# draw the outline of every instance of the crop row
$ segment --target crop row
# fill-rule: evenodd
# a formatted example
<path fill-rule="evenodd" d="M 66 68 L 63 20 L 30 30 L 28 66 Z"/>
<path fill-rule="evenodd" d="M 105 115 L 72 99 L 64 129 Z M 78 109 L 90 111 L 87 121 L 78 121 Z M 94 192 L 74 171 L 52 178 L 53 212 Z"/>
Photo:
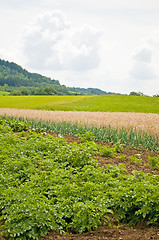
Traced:
<path fill-rule="evenodd" d="M 1 225 L 2 233 L 10 240 L 22 240 L 36 239 L 47 234 L 51 230 L 55 230 L 61 232 L 70 232 L 74 231 L 80 233 L 94 229 L 101 225 L 110 222 L 110 214 L 118 221 L 134 224 L 138 222 L 145 221 L 149 224 L 158 224 L 159 220 L 159 188 L 158 190 L 159 179 L 159 175 L 150 175 L 133 170 L 132 175 L 128 175 L 123 164 L 117 166 L 109 164 L 101 168 L 94 156 L 98 154 L 105 154 L 106 148 L 96 143 L 91 139 L 94 137 L 91 132 L 80 134 L 81 143 L 74 142 L 67 144 L 65 139 L 61 137 L 56 138 L 44 132 L 39 132 L 39 127 L 36 128 L 37 133 L 33 129 L 31 123 L 22 122 L 15 120 L 8 120 L 0 119 L 0 220 L 5 224 Z M 115 151 L 119 151 L 116 144 L 114 147 L 108 149 L 110 155 Z"/>
<path fill-rule="evenodd" d="M 122 145 L 123 144 L 127 145 L 133 148 L 137 148 L 148 149 L 155 152 L 159 151 L 159 135 L 153 136 L 143 131 L 138 132 L 132 129 L 128 131 L 129 130 L 123 129 L 114 129 L 110 127 L 112 126 L 107 127 L 105 126 L 101 127 L 97 127 L 93 126 L 91 127 L 87 125 L 84 126 L 77 123 L 73 124 L 68 122 L 50 122 L 30 120 L 24 120 L 23 118 L 17 119 L 12 117 L 8 118 L 3 116 L 1 118 L 6 120 L 9 125 L 16 131 L 23 130 L 23 126 L 25 131 L 27 128 L 31 128 L 37 131 L 41 131 L 52 132 L 63 135 L 65 134 L 73 136 L 78 136 L 78 134 L 85 134 L 86 132 L 90 132 L 93 134 L 94 140 L 104 142 L 112 143 L 114 144 L 119 142 L 119 140 Z"/>

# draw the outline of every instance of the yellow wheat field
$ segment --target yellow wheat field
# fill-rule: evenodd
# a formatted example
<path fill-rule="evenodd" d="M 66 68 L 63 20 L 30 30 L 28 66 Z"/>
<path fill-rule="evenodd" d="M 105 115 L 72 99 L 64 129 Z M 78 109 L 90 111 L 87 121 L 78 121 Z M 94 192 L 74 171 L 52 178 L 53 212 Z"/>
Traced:
<path fill-rule="evenodd" d="M 18 109 L 0 108 L 0 115 L 12 116 L 19 117 L 23 117 L 29 119 L 35 119 L 47 121 L 60 122 L 62 121 L 74 123 L 77 122 L 80 124 L 86 124 L 90 126 L 109 126 L 109 125 L 113 128 L 126 128 L 127 130 L 132 128 L 137 130 L 138 131 L 143 130 L 148 133 L 155 135 L 155 134 L 159 134 L 159 114 L 145 113 L 141 113 L 113 112 L 88 112 L 80 111 L 82 112 L 68 111 L 48 111 L 38 110 Z"/>

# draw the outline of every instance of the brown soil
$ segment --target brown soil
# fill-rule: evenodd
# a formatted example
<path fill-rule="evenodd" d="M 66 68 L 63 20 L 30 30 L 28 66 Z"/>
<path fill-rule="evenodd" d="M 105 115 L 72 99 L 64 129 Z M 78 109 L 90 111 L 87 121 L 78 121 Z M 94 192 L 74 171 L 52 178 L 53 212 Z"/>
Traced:
<path fill-rule="evenodd" d="M 146 150 L 133 149 L 129 147 L 124 147 L 122 152 L 120 153 L 115 153 L 113 157 L 113 158 L 98 156 L 100 155 L 95 156 L 95 157 L 98 161 L 100 165 L 100 166 L 104 166 L 106 164 L 113 164 L 117 165 L 122 163 L 123 164 L 124 164 L 128 173 L 128 174 L 132 174 L 133 169 L 134 170 L 141 171 L 147 173 L 155 174 L 159 175 L 159 169 L 152 170 L 150 162 L 148 160 L 148 156 L 154 157 L 152 156 L 158 156 L 159 154 L 158 152 L 153 152 Z M 72 136 L 64 135 L 64 137 L 67 141 L 67 143 L 75 142 L 79 143 L 80 141 L 81 140 L 76 137 Z M 136 162 L 132 162 L 130 158 L 128 157 L 132 156 L 136 155 L 136 154 L 140 156 L 142 160 L 141 159 L 141 163 Z M 101 145 L 104 146 L 110 146 L 111 148 L 110 144 L 96 141 L 96 143 Z M 58 134 L 50 133 L 49 134 L 55 136 L 53 137 L 58 137 Z M 125 155 L 125 159 L 121 159 L 121 155 Z"/>
<path fill-rule="evenodd" d="M 116 226 L 115 224 L 113 227 L 103 226 L 98 228 L 98 230 L 85 233 L 81 234 L 64 235 L 60 235 L 54 232 L 51 232 L 45 237 L 40 238 L 40 240 L 159 240 L 159 231 L 158 227 L 149 227 L 144 223 L 140 224 L 139 224 L 133 228 L 126 225 Z"/>
<path fill-rule="evenodd" d="M 92 126 L 109 126 L 109 125 L 113 128 L 123 128 L 130 129 L 132 128 L 137 130 L 138 131 L 143 130 L 147 132 L 156 135 L 154 134 L 159 134 L 159 114 L 145 113 L 140 113 L 112 112 L 88 112 L 80 111 L 82 112 L 68 111 L 52 111 L 32 110 L 26 109 L 0 108 L 0 115 L 13 116 L 22 117 L 30 119 L 37 119 L 47 121 L 62 122 L 60 121 L 70 122 L 74 123 L 77 122 L 80 124 L 86 124 Z"/>
<path fill-rule="evenodd" d="M 112 222 L 111 226 L 106 225 L 100 227 L 96 230 L 81 234 L 59 234 L 53 231 L 49 232 L 47 236 L 39 238 L 41 240 L 152 240 L 159 240 L 159 226 L 147 226 L 146 223 L 140 223 L 135 226 L 130 226 L 121 223 L 119 224 L 112 219 Z M 152 170 L 150 165 L 148 161 L 148 155 L 152 156 L 156 156 L 159 154 L 148 151 L 132 149 L 125 147 L 122 153 L 116 153 L 113 158 L 108 158 L 99 156 L 95 156 L 102 167 L 106 164 L 115 164 L 117 165 L 121 163 L 125 164 L 128 174 L 132 174 L 132 171 L 135 170 L 142 171 L 146 173 L 155 174 L 159 175 L 159 170 Z M 140 154 L 142 161 L 141 163 L 131 163 L 129 157 L 135 154 Z M 68 143 L 73 141 L 80 142 L 78 138 L 64 135 L 65 139 L 66 138 Z M 124 160 L 119 159 L 121 154 L 123 154 L 126 156 Z M 49 133 L 55 136 L 58 134 Z M 99 143 L 106 146 L 106 143 Z"/>
<path fill-rule="evenodd" d="M 105 113 L 63 112 L 40 111 L 30 110 L 0 109 L 0 115 L 5 114 L 7 115 L 20 116 L 31 118 L 47 120 L 56 121 L 67 121 L 83 123 L 87 123 L 98 126 L 103 124 L 104 125 L 110 125 L 110 122 L 112 127 L 125 127 L 129 128 L 134 127 L 138 130 L 144 130 L 154 134 L 159 133 L 159 114 L 147 114 L 125 113 Z M 51 231 L 47 236 L 39 238 L 41 240 L 152 240 L 159 240 L 159 226 L 147 226 L 146 223 L 140 223 L 135 226 L 131 227 L 127 225 L 123 224 L 117 224 L 112 218 L 112 222 L 111 226 L 107 226 L 107 225 L 99 227 L 97 230 L 81 234 L 59 234 L 55 232 Z M 156 153 L 150 152 L 148 151 L 131 149 L 126 147 L 123 151 L 123 153 L 119 153 L 115 154 L 113 158 L 109 158 L 98 156 L 96 157 L 102 167 L 103 165 L 108 163 L 115 164 L 124 163 L 129 174 L 132 174 L 132 171 L 135 170 L 141 171 L 152 174 L 159 174 L 159 170 L 152 170 L 150 165 L 147 159 L 148 155 L 153 156 L 159 155 Z M 129 157 L 135 154 L 140 154 L 142 161 L 141 163 L 132 163 Z M 79 139 L 69 136 L 64 136 L 67 140 L 68 143 L 74 141 L 79 142 Z M 125 158 L 123 160 L 119 157 L 124 154 Z M 56 134 L 50 133 L 53 135 L 57 136 Z"/>

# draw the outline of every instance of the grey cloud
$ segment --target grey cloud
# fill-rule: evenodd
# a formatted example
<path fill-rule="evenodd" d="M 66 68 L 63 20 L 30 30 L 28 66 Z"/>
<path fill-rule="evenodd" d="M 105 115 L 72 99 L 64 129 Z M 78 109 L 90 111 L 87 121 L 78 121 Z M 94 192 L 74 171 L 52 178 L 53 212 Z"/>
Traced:
<path fill-rule="evenodd" d="M 72 68 L 72 70 L 77 71 L 85 71 L 90 70 L 97 67 L 99 64 L 100 60 L 98 54 L 98 52 L 92 49 L 87 55 L 82 54 L 82 53 L 77 56 L 75 56 L 75 57 L 71 59 L 70 64 L 70 68 Z"/>
<path fill-rule="evenodd" d="M 28 26 L 26 30 L 23 50 L 27 60 L 30 67 L 47 69 L 58 70 L 64 70 L 85 71 L 96 68 L 100 64 L 99 47 L 99 42 L 102 32 L 86 25 L 79 29 L 71 28 L 71 24 L 67 20 L 62 12 L 58 11 L 54 11 L 52 12 L 46 12 L 39 16 L 32 22 Z"/>
<path fill-rule="evenodd" d="M 155 74 L 152 69 L 150 65 L 144 62 L 137 62 L 139 63 L 135 63 L 132 70 L 131 70 L 130 74 L 134 79 L 143 80 L 147 80 L 154 79 L 156 77 Z"/>
<path fill-rule="evenodd" d="M 156 78 L 156 75 L 154 70 L 152 66 L 152 61 L 153 53 L 152 49 L 151 49 L 147 47 L 143 47 L 136 51 L 136 52 L 133 57 L 133 66 L 131 71 L 130 72 L 131 77 L 137 80 L 151 80 Z"/>
<path fill-rule="evenodd" d="M 152 55 L 152 51 L 151 50 L 147 48 L 145 48 L 141 49 L 138 53 L 135 54 L 133 58 L 138 61 L 145 62 L 151 62 Z"/>

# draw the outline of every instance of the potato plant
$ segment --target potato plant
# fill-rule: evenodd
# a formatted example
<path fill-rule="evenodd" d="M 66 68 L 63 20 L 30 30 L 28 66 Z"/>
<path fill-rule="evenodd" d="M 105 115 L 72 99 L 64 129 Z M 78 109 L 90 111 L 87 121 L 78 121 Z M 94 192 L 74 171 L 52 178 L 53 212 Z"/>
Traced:
<path fill-rule="evenodd" d="M 148 156 L 148 160 L 151 165 L 151 168 L 154 170 L 155 169 L 159 170 L 159 155 L 155 157 Z"/>
<path fill-rule="evenodd" d="M 158 224 L 159 220 L 159 175 L 149 175 L 141 172 L 135 171 L 129 176 L 123 164 L 117 165 L 110 164 L 100 167 L 97 162 L 95 155 L 100 154 L 102 147 L 87 138 L 79 144 L 75 142 L 68 144 L 64 138 L 56 138 L 43 132 L 35 131 L 26 124 L 20 127 L 21 132 L 17 132 L 17 124 L 4 120 L 0 120 L 0 217 L 2 232 L 8 240 L 22 240 L 37 239 L 41 236 L 44 236 L 51 230 L 70 233 L 73 231 L 80 233 L 96 229 L 101 225 L 110 222 L 109 216 L 110 212 L 117 220 L 131 224 L 135 224 L 138 222 L 145 221 L 149 224 Z"/>

